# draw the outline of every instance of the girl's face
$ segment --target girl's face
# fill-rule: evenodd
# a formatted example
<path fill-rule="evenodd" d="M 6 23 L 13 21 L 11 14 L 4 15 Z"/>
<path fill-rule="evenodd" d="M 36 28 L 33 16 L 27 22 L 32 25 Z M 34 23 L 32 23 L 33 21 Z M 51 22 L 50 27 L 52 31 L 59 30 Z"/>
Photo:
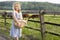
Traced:
<path fill-rule="evenodd" d="M 19 4 L 15 4 L 14 7 L 14 8 L 16 11 L 20 10 L 19 7 L 20 5 Z"/>

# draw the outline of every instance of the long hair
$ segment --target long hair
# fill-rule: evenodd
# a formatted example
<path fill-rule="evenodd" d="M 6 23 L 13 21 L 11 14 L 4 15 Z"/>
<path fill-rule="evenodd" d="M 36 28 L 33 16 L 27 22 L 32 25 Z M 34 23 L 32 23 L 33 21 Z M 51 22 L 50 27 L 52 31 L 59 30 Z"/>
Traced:
<path fill-rule="evenodd" d="M 15 7 L 14 7 L 17 3 L 19 5 L 19 9 L 18 12 L 22 11 L 21 10 L 21 4 L 18 2 L 14 2 L 16 3 L 13 3 L 12 7 L 13 11 L 15 11 Z"/>

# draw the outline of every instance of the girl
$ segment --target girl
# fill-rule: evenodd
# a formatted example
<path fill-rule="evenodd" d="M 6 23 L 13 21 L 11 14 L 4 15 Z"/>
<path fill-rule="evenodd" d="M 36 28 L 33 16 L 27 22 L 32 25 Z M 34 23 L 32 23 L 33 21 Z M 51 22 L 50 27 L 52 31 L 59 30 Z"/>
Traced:
<path fill-rule="evenodd" d="M 13 17 L 12 26 L 10 32 L 11 37 L 12 36 L 14 40 L 19 40 L 19 37 L 23 36 L 22 35 L 22 29 L 14 26 L 14 21 L 16 21 L 19 27 L 21 24 L 19 22 L 20 19 L 23 19 L 21 11 L 21 7 L 20 3 L 17 3 L 17 2 L 13 4 L 13 11 L 12 15 Z"/>

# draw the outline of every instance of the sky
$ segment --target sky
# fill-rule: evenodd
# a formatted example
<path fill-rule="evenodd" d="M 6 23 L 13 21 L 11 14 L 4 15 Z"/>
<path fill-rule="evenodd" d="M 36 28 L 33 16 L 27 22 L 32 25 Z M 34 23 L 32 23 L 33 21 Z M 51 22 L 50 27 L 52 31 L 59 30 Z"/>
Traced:
<path fill-rule="evenodd" d="M 20 1 L 27 2 L 25 1 L 34 2 L 48 2 L 53 3 L 60 4 L 60 0 L 0 0 L 0 2 L 5 1 Z"/>

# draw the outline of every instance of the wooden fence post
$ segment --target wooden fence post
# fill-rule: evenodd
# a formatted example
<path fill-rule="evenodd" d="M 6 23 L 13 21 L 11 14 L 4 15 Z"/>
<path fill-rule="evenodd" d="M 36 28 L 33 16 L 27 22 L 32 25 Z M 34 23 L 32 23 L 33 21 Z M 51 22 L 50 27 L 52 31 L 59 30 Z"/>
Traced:
<path fill-rule="evenodd" d="M 44 10 L 40 10 L 42 11 L 39 11 L 40 16 L 40 20 L 41 32 L 41 36 L 42 40 L 45 40 L 45 31 L 44 20 L 44 14 L 45 14 Z"/>
<path fill-rule="evenodd" d="M 6 26 L 6 16 L 7 12 L 4 12 L 5 16 L 4 17 L 5 20 L 4 23 Z"/>

